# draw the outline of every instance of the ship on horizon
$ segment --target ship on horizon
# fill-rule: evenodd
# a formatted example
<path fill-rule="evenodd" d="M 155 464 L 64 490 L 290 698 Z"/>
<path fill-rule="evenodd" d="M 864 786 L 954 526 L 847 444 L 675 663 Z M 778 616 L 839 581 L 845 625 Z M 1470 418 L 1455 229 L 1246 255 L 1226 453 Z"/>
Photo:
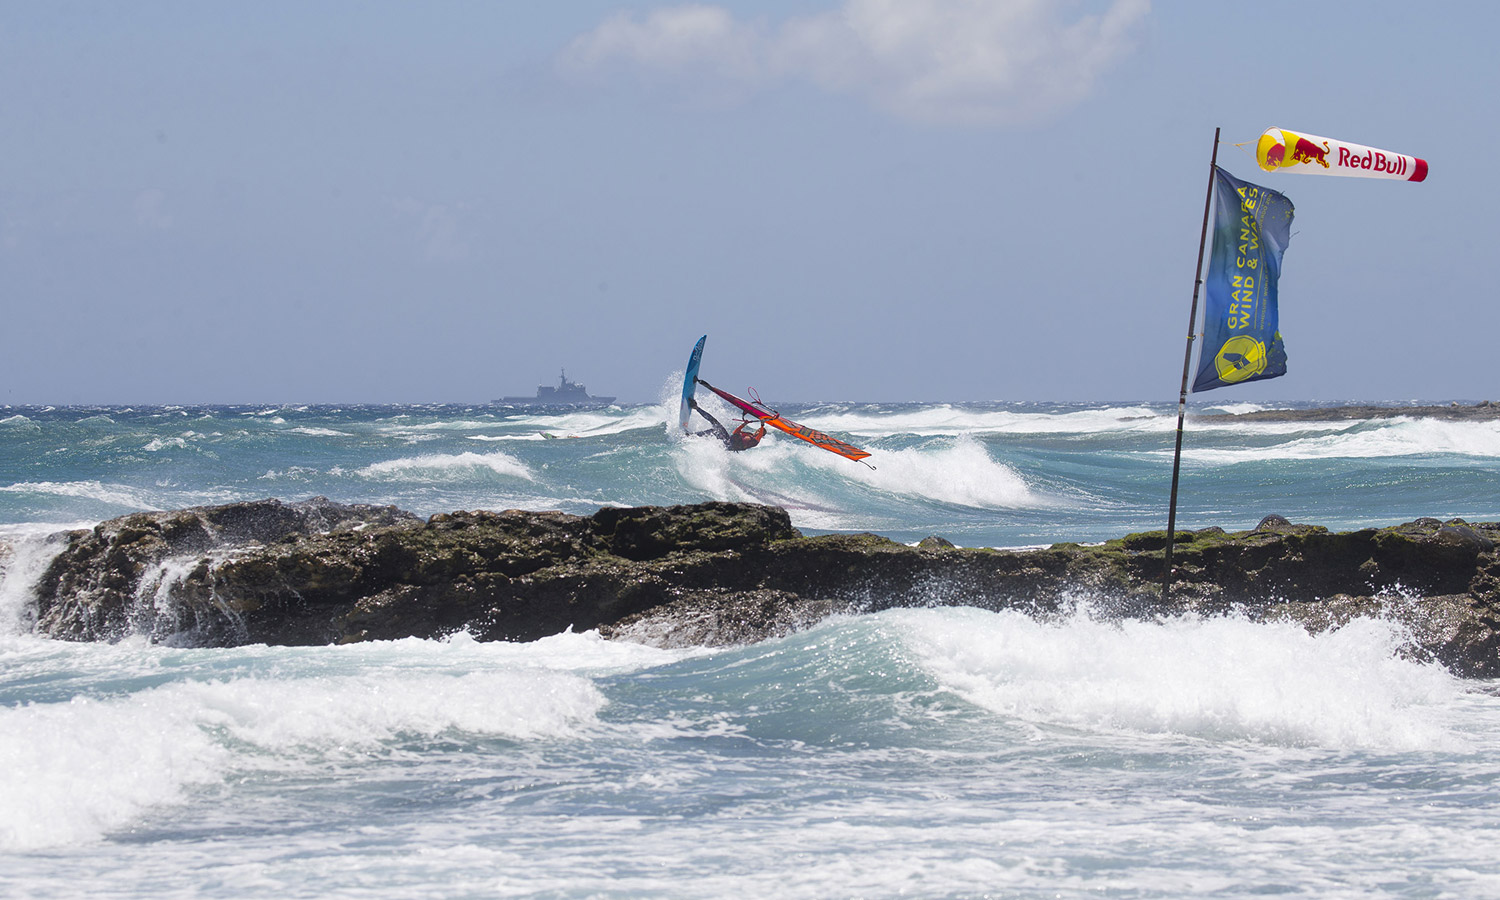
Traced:
<path fill-rule="evenodd" d="M 584 384 L 568 381 L 564 367 L 561 371 L 559 386 L 538 385 L 536 397 L 506 396 L 492 402 L 498 404 L 544 406 L 598 406 L 611 405 L 617 398 L 613 396 L 603 397 L 589 396 Z"/>

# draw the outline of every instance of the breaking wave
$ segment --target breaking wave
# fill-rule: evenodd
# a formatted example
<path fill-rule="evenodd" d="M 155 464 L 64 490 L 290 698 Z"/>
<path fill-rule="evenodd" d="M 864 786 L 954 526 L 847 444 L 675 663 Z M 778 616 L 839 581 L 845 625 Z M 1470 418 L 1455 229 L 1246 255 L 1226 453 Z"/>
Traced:
<path fill-rule="evenodd" d="M 373 480 L 392 481 L 447 481 L 468 479 L 477 474 L 489 473 L 505 477 L 535 481 L 536 477 L 531 468 L 515 457 L 501 452 L 495 452 L 484 454 L 468 452 L 456 454 L 437 454 L 400 458 L 371 464 L 357 470 L 359 476 Z"/>

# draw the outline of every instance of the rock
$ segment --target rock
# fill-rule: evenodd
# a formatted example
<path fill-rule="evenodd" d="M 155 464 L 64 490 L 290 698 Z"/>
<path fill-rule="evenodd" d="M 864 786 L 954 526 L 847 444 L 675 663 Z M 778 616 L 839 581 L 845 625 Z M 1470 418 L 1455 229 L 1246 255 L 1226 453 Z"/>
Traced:
<path fill-rule="evenodd" d="M 392 507 L 338 504 L 321 497 L 290 505 L 274 499 L 162 512 L 136 513 L 101 523 L 90 531 L 75 532 L 41 578 L 37 588 L 36 629 L 56 637 L 79 640 L 117 639 L 127 634 L 144 634 L 159 641 L 184 632 L 204 632 L 196 639 L 222 643 L 234 640 L 223 629 L 235 630 L 234 613 L 253 598 L 229 597 L 223 604 L 210 585 L 214 563 L 244 548 L 267 545 L 312 532 L 342 532 L 365 527 L 396 529 L 420 524 L 419 518 Z"/>
<path fill-rule="evenodd" d="M 704 591 L 686 591 L 662 605 L 600 628 L 601 636 L 666 648 L 734 646 L 782 636 L 810 626 L 845 608 L 828 601 L 814 601 L 786 591 L 763 589 L 739 592 L 716 589 Z"/>
<path fill-rule="evenodd" d="M 1292 618 L 1314 631 L 1339 626 L 1353 616 L 1385 615 L 1404 623 L 1413 638 L 1406 652 L 1475 678 L 1500 676 L 1500 524 L 1422 519 L 1391 527 L 1338 533 L 1268 515 L 1254 530 L 1232 533 L 1213 527 L 1174 535 L 1174 582 L 1163 604 L 1164 531 L 1144 532 L 1089 546 L 1065 543 L 1032 550 L 963 549 L 935 536 L 910 547 L 871 533 L 802 537 L 781 508 L 729 503 L 602 509 L 591 516 L 522 511 L 447 513 L 424 521 L 389 507 L 344 506 L 320 499 L 297 505 L 270 501 L 125 516 L 73 534 L 40 581 L 35 630 L 69 640 L 114 640 L 133 633 L 172 643 L 225 646 L 243 643 L 314 644 L 446 635 L 462 629 L 481 640 L 532 640 L 572 628 L 665 646 L 744 644 L 802 629 L 829 615 L 918 606 L 965 605 L 1051 615 L 1088 596 L 1096 608 L 1119 617 L 1236 613 L 1258 618 Z"/>
<path fill-rule="evenodd" d="M 1451 546 L 1467 548 L 1477 553 L 1491 552 L 1495 546 L 1494 541 L 1465 524 L 1451 524 L 1439 528 L 1432 537 L 1435 542 Z"/>

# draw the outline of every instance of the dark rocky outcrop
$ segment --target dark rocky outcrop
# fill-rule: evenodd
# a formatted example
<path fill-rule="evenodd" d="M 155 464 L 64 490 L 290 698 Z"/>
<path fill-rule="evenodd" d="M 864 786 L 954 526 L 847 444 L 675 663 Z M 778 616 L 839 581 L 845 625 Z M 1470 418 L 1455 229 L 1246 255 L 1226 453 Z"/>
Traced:
<path fill-rule="evenodd" d="M 1412 638 L 1406 652 L 1439 661 L 1465 676 L 1500 676 L 1500 524 L 1423 519 L 1393 527 L 1337 533 L 1270 515 L 1252 531 L 1229 533 L 1217 528 L 1175 534 L 1175 587 L 1164 603 L 1161 587 L 1166 532 L 1145 532 L 1095 545 L 1061 544 L 1034 550 L 961 549 L 936 536 L 911 547 L 869 533 L 803 537 L 777 507 L 721 503 L 668 507 L 606 508 L 588 517 L 549 512 L 454 512 L 424 521 L 390 507 L 344 506 L 320 499 L 297 504 L 268 501 L 127 516 L 72 534 L 37 586 L 36 629 L 61 639 L 108 640 L 139 632 L 161 641 L 216 645 L 246 643 L 307 644 L 444 635 L 462 629 L 482 640 L 531 640 L 571 628 L 661 645 L 718 645 L 752 642 L 806 627 L 831 614 L 911 606 L 966 605 L 1052 615 L 1086 600 L 1101 615 L 1138 617 L 1237 613 L 1257 619 L 1290 618 L 1313 630 L 1337 627 L 1358 616 L 1386 616 L 1405 625 Z"/>
<path fill-rule="evenodd" d="M 58 638 L 74 640 L 114 639 L 133 632 L 159 639 L 190 632 L 198 642 L 223 644 L 237 642 L 236 613 L 254 599 L 222 595 L 215 591 L 216 566 L 238 548 L 288 546 L 311 535 L 335 535 L 368 528 L 392 530 L 422 526 L 419 518 L 395 508 L 339 504 L 320 498 L 293 505 L 269 500 L 160 512 L 136 513 L 103 522 L 94 529 L 70 533 L 65 549 L 51 564 L 37 586 L 36 629 Z"/>

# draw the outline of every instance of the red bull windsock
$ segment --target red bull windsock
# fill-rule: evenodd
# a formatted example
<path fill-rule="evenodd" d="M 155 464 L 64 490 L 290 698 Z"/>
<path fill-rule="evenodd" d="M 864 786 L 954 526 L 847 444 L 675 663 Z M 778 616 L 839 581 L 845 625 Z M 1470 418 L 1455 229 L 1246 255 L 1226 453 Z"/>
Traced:
<path fill-rule="evenodd" d="M 1260 167 L 1269 172 L 1283 171 L 1421 182 L 1427 177 L 1428 163 L 1423 159 L 1357 144 L 1271 127 L 1259 137 L 1256 155 Z"/>

